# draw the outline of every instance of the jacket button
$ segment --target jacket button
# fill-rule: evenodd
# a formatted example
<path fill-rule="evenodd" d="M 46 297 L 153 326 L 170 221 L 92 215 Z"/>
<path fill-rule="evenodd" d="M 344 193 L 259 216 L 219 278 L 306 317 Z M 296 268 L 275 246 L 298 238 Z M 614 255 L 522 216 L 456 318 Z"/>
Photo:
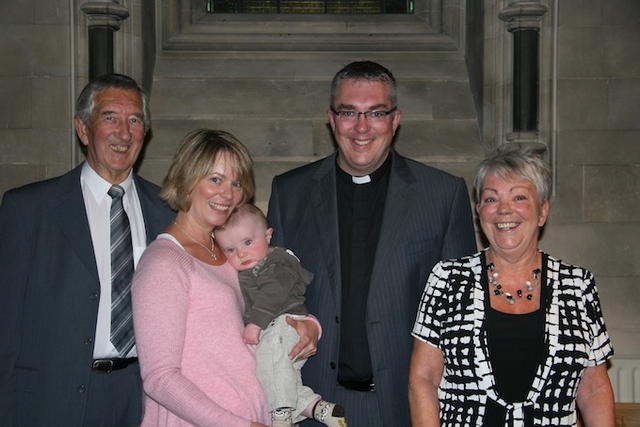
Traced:
<path fill-rule="evenodd" d="M 98 299 L 98 294 L 96 293 L 92 293 L 91 295 L 90 293 L 90 298 L 91 300 L 95 300 Z"/>
<path fill-rule="evenodd" d="M 335 321 L 338 325 L 339 323 L 339 319 L 337 315 L 335 318 Z"/>
<path fill-rule="evenodd" d="M 333 362 L 331 362 L 330 365 L 330 369 L 335 370 L 336 368 L 336 364 Z"/>
<path fill-rule="evenodd" d="M 78 387 L 77 390 L 80 394 L 84 393 L 86 390 L 86 386 L 82 385 Z"/>
<path fill-rule="evenodd" d="M 93 338 L 87 338 L 84 343 L 87 347 L 88 346 L 93 344 Z"/>

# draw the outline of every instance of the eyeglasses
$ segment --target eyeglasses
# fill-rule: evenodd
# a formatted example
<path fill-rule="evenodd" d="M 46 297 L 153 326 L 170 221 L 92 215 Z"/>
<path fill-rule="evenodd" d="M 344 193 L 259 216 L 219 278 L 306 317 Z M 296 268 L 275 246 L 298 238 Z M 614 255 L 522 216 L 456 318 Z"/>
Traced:
<path fill-rule="evenodd" d="M 372 110 L 364 112 L 360 112 L 351 110 L 345 110 L 337 111 L 330 107 L 332 113 L 337 116 L 340 121 L 349 122 L 353 122 L 358 120 L 362 114 L 368 122 L 380 122 L 384 120 L 386 116 L 391 114 L 397 110 L 397 107 L 393 107 L 393 108 L 387 111 Z"/>

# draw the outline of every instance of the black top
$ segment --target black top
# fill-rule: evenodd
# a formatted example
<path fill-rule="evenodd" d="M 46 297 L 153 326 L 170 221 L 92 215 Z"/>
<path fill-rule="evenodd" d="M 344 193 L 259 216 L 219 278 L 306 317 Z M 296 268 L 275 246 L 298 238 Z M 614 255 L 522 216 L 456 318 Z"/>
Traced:
<path fill-rule="evenodd" d="M 340 248 L 342 287 L 342 309 L 340 325 L 341 332 L 338 381 L 371 379 L 373 375 L 369 346 L 366 329 L 366 305 L 375 255 L 382 222 L 392 156 L 388 156 L 383 165 L 370 175 L 370 183 L 355 184 L 351 176 L 337 166 L 337 198 L 340 241 Z"/>
<path fill-rule="evenodd" d="M 509 314 L 490 308 L 490 291 L 487 282 L 485 267 L 484 284 L 486 299 L 486 330 L 489 356 L 493 370 L 497 394 L 508 402 L 522 402 L 526 399 L 535 377 L 536 371 L 546 357 L 545 332 L 545 283 L 546 278 L 543 272 L 540 277 L 541 297 L 540 309 L 526 314 Z M 493 403 L 489 399 L 485 416 L 484 426 L 504 425 L 506 413 L 505 408 Z M 525 426 L 533 425 L 531 408 L 525 407 Z M 517 298 L 515 304 L 519 303 Z"/>

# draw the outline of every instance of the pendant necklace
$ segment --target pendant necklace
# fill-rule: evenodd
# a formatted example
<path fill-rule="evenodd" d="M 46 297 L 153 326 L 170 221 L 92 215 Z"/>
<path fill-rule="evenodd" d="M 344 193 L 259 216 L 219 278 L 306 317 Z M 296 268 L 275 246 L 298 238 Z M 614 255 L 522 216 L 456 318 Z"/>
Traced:
<path fill-rule="evenodd" d="M 493 263 L 489 263 L 487 266 L 489 282 L 493 287 L 493 294 L 498 297 L 502 296 L 506 298 L 507 302 L 511 305 L 515 304 L 516 300 L 512 294 L 508 292 L 504 292 L 502 289 L 502 285 L 498 282 L 498 278 L 499 274 L 495 271 L 495 267 Z M 528 293 L 526 297 L 527 300 L 532 300 L 534 296 L 530 293 L 540 284 L 540 280 L 541 268 L 537 268 L 532 271 L 532 281 L 527 280 L 524 284 Z M 516 291 L 516 298 L 522 298 L 524 292 L 521 288 Z"/>
<path fill-rule="evenodd" d="M 213 232 L 212 232 L 210 236 L 211 242 L 211 249 L 210 249 L 206 246 L 195 239 L 188 233 L 175 221 L 173 221 L 173 225 L 174 224 L 190 239 L 195 243 L 199 245 L 205 249 L 211 256 L 213 261 L 217 261 L 217 257 L 215 253 L 214 241 Z"/>

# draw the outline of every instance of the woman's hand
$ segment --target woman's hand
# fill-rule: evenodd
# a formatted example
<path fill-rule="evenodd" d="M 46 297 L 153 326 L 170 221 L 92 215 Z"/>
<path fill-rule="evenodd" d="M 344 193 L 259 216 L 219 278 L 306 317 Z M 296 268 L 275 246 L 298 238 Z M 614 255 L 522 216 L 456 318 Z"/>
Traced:
<path fill-rule="evenodd" d="M 301 359 L 306 359 L 316 354 L 319 337 L 319 327 L 315 320 L 305 319 L 306 320 L 297 321 L 287 316 L 286 320 L 289 325 L 295 328 L 300 338 L 299 342 L 292 350 L 289 355 L 290 359 L 294 360 Z"/>

